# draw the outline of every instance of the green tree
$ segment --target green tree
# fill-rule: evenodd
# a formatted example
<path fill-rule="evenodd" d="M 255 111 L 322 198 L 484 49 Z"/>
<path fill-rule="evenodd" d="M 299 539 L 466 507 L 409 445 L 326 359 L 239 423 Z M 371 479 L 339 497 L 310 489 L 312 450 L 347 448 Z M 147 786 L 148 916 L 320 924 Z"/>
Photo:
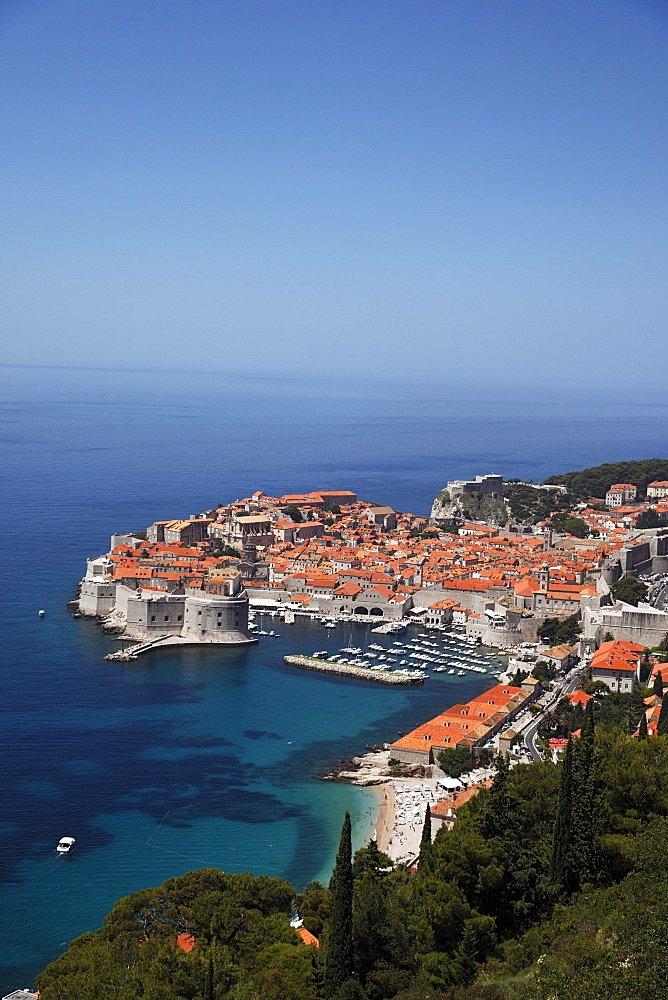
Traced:
<path fill-rule="evenodd" d="M 546 685 L 556 676 L 557 670 L 556 666 L 544 660 L 535 664 L 532 669 L 532 676 L 537 680 Z"/>
<path fill-rule="evenodd" d="M 654 509 L 650 508 L 641 512 L 636 519 L 636 528 L 641 529 L 658 528 L 663 526 L 664 522 Z"/>
<path fill-rule="evenodd" d="M 639 494 L 644 494 L 647 486 L 651 481 L 668 479 L 668 460 L 650 459 L 608 463 L 587 469 L 549 477 L 544 483 L 565 485 L 569 492 L 579 499 L 586 500 L 594 497 L 603 499 L 612 484 L 621 483 L 632 483 L 637 486 Z"/>
<path fill-rule="evenodd" d="M 654 694 L 659 698 L 663 698 L 663 684 L 662 675 L 659 673 L 657 673 L 654 680 L 652 689 Z"/>
<path fill-rule="evenodd" d="M 334 869 L 330 883 L 331 910 L 327 933 L 324 979 L 325 993 L 331 997 L 353 974 L 353 945 L 352 941 L 353 919 L 353 887 L 351 829 L 350 813 L 346 812 Z"/>
<path fill-rule="evenodd" d="M 641 740 L 646 740 L 648 736 L 648 732 L 646 715 L 644 712 L 641 716 L 639 726 L 639 733 L 638 738 Z"/>
<path fill-rule="evenodd" d="M 663 698 L 657 725 L 657 736 L 662 736 L 668 734 L 668 698 Z"/>
<path fill-rule="evenodd" d="M 564 643 L 569 644 L 575 642 L 581 630 L 581 622 L 577 613 L 564 619 L 555 617 L 546 617 L 538 632 L 540 639 L 553 645 Z"/>
<path fill-rule="evenodd" d="M 441 750 L 438 755 L 438 762 L 442 770 L 448 775 L 456 779 L 473 767 L 473 760 L 471 750 L 465 747 L 455 747 Z"/>
<path fill-rule="evenodd" d="M 647 594 L 647 586 L 641 581 L 629 576 L 625 576 L 613 584 L 611 590 L 615 599 L 636 606 L 638 605 L 639 601 L 644 601 Z"/>
<path fill-rule="evenodd" d="M 601 829 L 601 818 L 599 814 L 598 763 L 595 753 L 595 732 L 593 712 L 593 702 L 589 701 L 586 707 L 580 734 L 572 753 L 572 831 L 573 861 L 580 883 L 595 882 L 599 877 L 600 864 L 598 839 Z"/>
<path fill-rule="evenodd" d="M 293 522 L 298 523 L 303 522 L 303 516 L 302 512 L 298 506 L 294 505 L 290 505 L 285 508 L 285 512 L 290 518 Z"/>
<path fill-rule="evenodd" d="M 426 805 L 425 816 L 421 837 L 419 852 L 419 866 L 421 870 L 427 871 L 431 869 L 432 865 L 432 840 L 431 817 L 430 806 Z"/>
<path fill-rule="evenodd" d="M 517 668 L 511 682 L 512 686 L 520 687 L 528 672 L 521 669 Z"/>
<path fill-rule="evenodd" d="M 334 996 L 334 1000 L 367 1000 L 367 994 L 357 980 L 351 978 L 344 982 Z"/>
<path fill-rule="evenodd" d="M 573 801 L 572 740 L 569 739 L 561 765 L 561 780 L 553 833 L 552 857 L 550 867 L 550 876 L 554 883 L 558 885 L 567 896 L 577 889 L 577 879 L 573 840 Z"/>
<path fill-rule="evenodd" d="M 297 896 L 295 901 L 297 910 L 306 928 L 317 937 L 320 938 L 329 916 L 330 910 L 330 890 L 317 881 L 312 881 L 306 885 L 301 895 Z"/>
<path fill-rule="evenodd" d="M 551 523 L 554 529 L 560 533 L 567 533 L 575 537 L 582 538 L 586 538 L 589 534 L 589 527 L 582 519 L 575 517 L 564 512 L 559 512 L 552 515 L 551 519 Z"/>
<path fill-rule="evenodd" d="M 431 844 L 432 840 L 431 814 L 429 805 L 426 805 L 425 816 L 421 837 L 421 845 L 427 844 Z"/>
<path fill-rule="evenodd" d="M 214 967 L 212 954 L 208 956 L 206 977 L 203 995 L 203 1000 L 215 1000 L 214 981 Z"/>
<path fill-rule="evenodd" d="M 484 836 L 488 838 L 501 837 L 507 834 L 511 821 L 511 808 L 508 789 L 509 779 L 509 767 L 507 757 L 499 755 L 496 760 L 496 773 L 485 804 L 485 809 L 481 825 Z"/>
<path fill-rule="evenodd" d="M 353 879 L 356 879 L 368 871 L 379 875 L 382 871 L 392 867 L 392 862 L 390 857 L 379 849 L 375 840 L 370 840 L 366 847 L 360 848 L 354 855 L 352 867 Z"/>

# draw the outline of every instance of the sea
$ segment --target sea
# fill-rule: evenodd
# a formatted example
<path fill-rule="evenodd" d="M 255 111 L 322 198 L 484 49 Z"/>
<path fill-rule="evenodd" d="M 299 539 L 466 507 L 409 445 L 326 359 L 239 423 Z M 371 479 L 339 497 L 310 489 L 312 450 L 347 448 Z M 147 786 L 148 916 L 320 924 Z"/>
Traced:
<path fill-rule="evenodd" d="M 607 461 L 665 456 L 668 422 L 666 396 L 605 387 L 495 383 L 491 380 L 348 378 L 235 376 L 205 372 L 93 370 L 0 367 L 3 598 L 1 643 L 0 986 L 2 993 L 25 986 L 79 934 L 96 929 L 117 898 L 201 866 L 281 876 L 297 887 L 330 875 L 344 813 L 351 811 L 357 847 L 373 836 L 379 800 L 376 791 L 319 779 L 341 760 L 383 742 L 486 688 L 488 677 L 433 674 L 422 686 L 395 688 L 288 668 L 283 655 L 360 644 L 370 639 L 363 624 L 327 630 L 320 622 L 267 620 L 264 630 L 280 633 L 244 650 L 184 649 L 157 652 L 127 665 L 102 659 L 116 644 L 91 621 L 73 619 L 67 609 L 89 558 L 107 551 L 111 533 L 144 529 L 156 519 L 185 517 L 261 490 L 271 495 L 326 489 L 352 489 L 362 498 L 427 516 L 434 496 L 452 479 L 492 472 L 534 480 Z M 55 844 L 64 834 L 77 838 L 71 855 L 57 856 Z"/>

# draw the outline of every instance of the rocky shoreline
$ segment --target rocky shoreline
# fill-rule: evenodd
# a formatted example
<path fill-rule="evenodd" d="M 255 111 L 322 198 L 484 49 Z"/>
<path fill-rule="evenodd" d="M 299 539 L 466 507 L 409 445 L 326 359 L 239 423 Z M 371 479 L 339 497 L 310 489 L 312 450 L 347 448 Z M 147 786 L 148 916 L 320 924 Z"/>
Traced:
<path fill-rule="evenodd" d="M 318 775 L 320 780 L 331 781 L 340 781 L 364 787 L 368 786 L 385 784 L 398 777 L 420 777 L 423 773 L 423 768 L 419 765 L 402 767 L 399 771 L 396 767 L 390 767 L 391 752 L 388 748 L 374 748 L 368 753 L 339 762 L 342 766 L 337 768 L 333 768 L 330 772 Z"/>

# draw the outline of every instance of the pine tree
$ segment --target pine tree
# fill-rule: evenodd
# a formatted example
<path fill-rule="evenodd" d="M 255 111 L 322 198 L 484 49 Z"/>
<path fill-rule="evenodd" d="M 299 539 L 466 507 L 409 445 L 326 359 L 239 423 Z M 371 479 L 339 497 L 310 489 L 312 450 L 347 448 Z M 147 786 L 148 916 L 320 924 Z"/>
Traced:
<path fill-rule="evenodd" d="M 573 845 L 573 760 L 572 741 L 569 739 L 561 766 L 561 780 L 553 831 L 553 844 L 550 871 L 550 876 L 553 882 L 560 886 L 565 894 L 570 895 L 577 887 L 578 882 L 575 864 Z"/>
<path fill-rule="evenodd" d="M 335 865 L 330 883 L 331 905 L 327 940 L 324 979 L 325 994 L 331 997 L 353 975 L 353 957 L 352 928 L 353 916 L 353 885 L 351 831 L 350 814 L 346 811 Z"/>
<path fill-rule="evenodd" d="M 509 770 L 507 758 L 499 755 L 495 762 L 497 771 L 486 802 L 481 831 L 485 837 L 503 837 L 508 831 L 511 821 L 511 811 L 508 790 L 508 776 Z"/>
<path fill-rule="evenodd" d="M 668 733 L 668 697 L 663 698 L 656 731 L 658 736 L 662 736 Z"/>
<path fill-rule="evenodd" d="M 367 995 L 358 981 L 352 978 L 343 983 L 332 1000 L 366 1000 Z"/>
<path fill-rule="evenodd" d="M 657 673 L 654 680 L 653 687 L 653 694 L 659 698 L 663 698 L 663 683 L 661 674 Z"/>
<path fill-rule="evenodd" d="M 641 741 L 647 739 L 648 735 L 647 720 L 645 712 L 643 712 L 640 719 L 639 728 L 639 733 L 638 737 Z"/>

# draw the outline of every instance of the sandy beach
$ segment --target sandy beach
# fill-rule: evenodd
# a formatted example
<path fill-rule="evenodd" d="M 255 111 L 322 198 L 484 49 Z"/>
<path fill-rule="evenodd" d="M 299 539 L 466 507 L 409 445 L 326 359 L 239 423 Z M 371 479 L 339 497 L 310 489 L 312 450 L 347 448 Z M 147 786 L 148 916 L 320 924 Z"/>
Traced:
<path fill-rule="evenodd" d="M 374 833 L 374 837 L 380 850 L 387 854 L 394 821 L 395 801 L 394 790 L 390 781 L 382 786 L 383 790 L 383 796 L 380 805 L 376 827 Z"/>
<path fill-rule="evenodd" d="M 390 780 L 383 785 L 383 796 L 376 825 L 375 838 L 380 849 L 394 861 L 400 861 L 418 855 L 427 806 L 435 803 L 444 793 L 438 790 L 435 779 L 406 778 Z"/>

